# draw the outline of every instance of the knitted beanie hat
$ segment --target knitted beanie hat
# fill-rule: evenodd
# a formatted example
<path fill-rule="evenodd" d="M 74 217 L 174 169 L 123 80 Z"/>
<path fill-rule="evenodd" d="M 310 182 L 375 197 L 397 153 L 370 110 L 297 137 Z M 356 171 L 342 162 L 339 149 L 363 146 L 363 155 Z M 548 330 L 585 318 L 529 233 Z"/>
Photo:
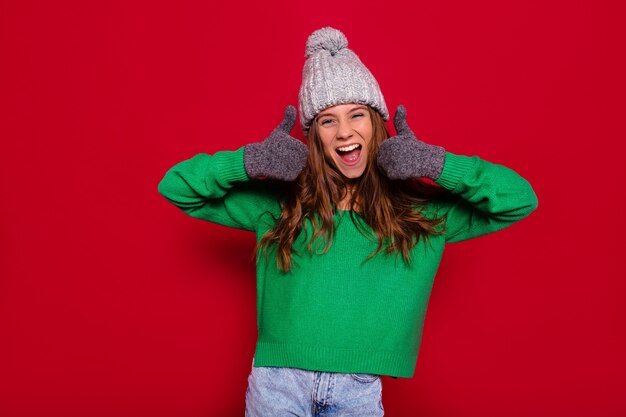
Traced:
<path fill-rule="evenodd" d="M 347 47 L 348 41 L 345 35 L 338 30 L 330 27 L 325 27 L 312 33 L 307 39 L 302 83 L 299 94 L 299 103 L 300 119 L 303 132 L 307 134 L 313 120 L 318 113 L 327 108 L 338 104 L 353 103 L 365 104 L 369 105 L 378 111 L 385 121 L 389 119 L 389 115 L 380 87 L 371 73 L 363 64 L 355 53 Z"/>

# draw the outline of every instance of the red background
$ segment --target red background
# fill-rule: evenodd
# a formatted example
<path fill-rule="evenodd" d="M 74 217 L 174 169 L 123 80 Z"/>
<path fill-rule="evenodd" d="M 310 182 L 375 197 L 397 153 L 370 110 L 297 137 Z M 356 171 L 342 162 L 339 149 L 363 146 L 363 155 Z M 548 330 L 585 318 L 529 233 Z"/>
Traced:
<path fill-rule="evenodd" d="M 281 119 L 285 104 L 297 102 L 306 36 L 327 24 L 346 32 L 351 46 L 378 79 L 392 113 L 400 102 L 407 106 L 409 123 L 420 138 L 459 154 L 477 155 L 517 170 L 532 183 L 539 197 L 539 209 L 527 219 L 498 234 L 448 246 L 432 295 L 414 379 L 384 379 L 384 401 L 388 416 L 460 417 L 583 416 L 626 416 L 626 284 L 624 280 L 626 92 L 625 2 L 621 1 L 503 1 L 302 2 L 62 2 L 6 1 L 0 2 L 0 414 L 4 416 L 243 416 L 244 396 L 256 336 L 253 235 L 188 218 L 157 194 L 157 184 L 170 166 L 197 153 L 233 149 L 264 138 Z"/>

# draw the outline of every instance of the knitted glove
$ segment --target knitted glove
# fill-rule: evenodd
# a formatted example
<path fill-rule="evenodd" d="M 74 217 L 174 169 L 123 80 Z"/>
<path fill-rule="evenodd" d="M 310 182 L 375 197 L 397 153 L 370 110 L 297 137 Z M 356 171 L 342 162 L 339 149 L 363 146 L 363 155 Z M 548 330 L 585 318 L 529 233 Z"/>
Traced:
<path fill-rule="evenodd" d="M 308 157 L 308 148 L 304 143 L 290 136 L 289 132 L 293 129 L 296 119 L 296 110 L 294 106 L 290 105 L 285 108 L 284 118 L 280 125 L 272 131 L 270 135 L 262 142 L 246 145 L 244 151 L 244 165 L 249 178 L 267 178 L 285 181 L 294 181 L 306 165 Z"/>
<path fill-rule="evenodd" d="M 394 125 L 398 135 L 385 140 L 379 147 L 378 156 L 378 166 L 388 178 L 394 180 L 426 177 L 432 180 L 439 178 L 443 169 L 445 154 L 444 148 L 427 144 L 417 139 L 407 123 L 406 118 L 406 111 L 404 105 L 399 105 L 394 116 Z"/>

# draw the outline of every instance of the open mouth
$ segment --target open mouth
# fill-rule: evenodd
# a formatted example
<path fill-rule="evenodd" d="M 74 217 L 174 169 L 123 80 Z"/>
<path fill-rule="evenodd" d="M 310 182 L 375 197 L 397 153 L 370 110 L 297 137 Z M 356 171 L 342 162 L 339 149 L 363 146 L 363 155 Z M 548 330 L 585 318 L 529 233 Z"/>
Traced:
<path fill-rule="evenodd" d="M 338 154 L 342 161 L 348 164 L 354 163 L 359 159 L 361 152 L 362 146 L 359 144 L 350 144 L 352 145 L 343 146 L 336 149 L 336 153 Z"/>

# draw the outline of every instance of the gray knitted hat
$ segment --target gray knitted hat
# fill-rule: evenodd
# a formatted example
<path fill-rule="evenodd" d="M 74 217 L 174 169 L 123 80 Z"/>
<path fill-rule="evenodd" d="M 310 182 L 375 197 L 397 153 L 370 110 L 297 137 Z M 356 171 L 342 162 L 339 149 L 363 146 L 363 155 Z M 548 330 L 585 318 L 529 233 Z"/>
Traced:
<path fill-rule="evenodd" d="M 325 27 L 312 33 L 307 39 L 302 83 L 299 94 L 299 105 L 300 119 L 303 132 L 307 134 L 310 126 L 316 115 L 324 109 L 338 104 L 357 103 L 370 105 L 380 113 L 384 120 L 388 120 L 389 114 L 380 87 L 371 73 L 363 64 L 355 53 L 347 48 L 348 41 L 344 34 L 338 30 L 330 27 Z"/>

